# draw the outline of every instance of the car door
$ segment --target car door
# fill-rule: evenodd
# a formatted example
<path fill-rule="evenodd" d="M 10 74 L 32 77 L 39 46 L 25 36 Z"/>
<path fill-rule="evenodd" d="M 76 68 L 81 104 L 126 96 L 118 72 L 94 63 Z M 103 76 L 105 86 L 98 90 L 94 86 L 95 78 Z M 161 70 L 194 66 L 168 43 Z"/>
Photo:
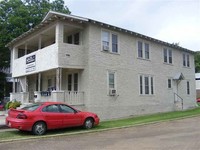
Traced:
<path fill-rule="evenodd" d="M 81 114 L 69 106 L 62 104 L 60 105 L 61 111 L 62 112 L 64 117 L 63 118 L 63 126 L 66 127 L 79 126 L 83 124 L 82 116 L 80 115 Z"/>
<path fill-rule="evenodd" d="M 53 105 L 49 105 L 43 108 L 42 111 L 44 117 L 48 127 L 48 129 L 61 128 L 62 128 L 63 122 L 63 115 L 60 111 L 59 106 L 56 104 L 51 104 Z"/>

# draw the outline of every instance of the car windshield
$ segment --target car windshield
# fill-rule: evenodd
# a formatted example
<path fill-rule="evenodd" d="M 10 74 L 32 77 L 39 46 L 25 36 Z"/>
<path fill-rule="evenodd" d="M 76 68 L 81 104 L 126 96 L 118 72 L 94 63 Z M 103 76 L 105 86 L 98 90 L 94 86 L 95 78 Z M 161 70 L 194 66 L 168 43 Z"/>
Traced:
<path fill-rule="evenodd" d="M 40 104 L 30 104 L 30 105 L 23 107 L 22 110 L 34 111 L 35 110 L 40 106 L 42 105 Z"/>

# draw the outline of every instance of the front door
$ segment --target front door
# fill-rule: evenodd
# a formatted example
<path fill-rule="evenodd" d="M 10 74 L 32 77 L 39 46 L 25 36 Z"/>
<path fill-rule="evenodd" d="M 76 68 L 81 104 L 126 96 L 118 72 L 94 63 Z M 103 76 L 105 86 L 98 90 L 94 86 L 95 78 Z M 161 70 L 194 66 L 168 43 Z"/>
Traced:
<path fill-rule="evenodd" d="M 68 74 L 67 81 L 67 90 L 70 91 L 78 91 L 78 81 L 79 83 L 78 73 L 71 73 L 73 74 Z"/>

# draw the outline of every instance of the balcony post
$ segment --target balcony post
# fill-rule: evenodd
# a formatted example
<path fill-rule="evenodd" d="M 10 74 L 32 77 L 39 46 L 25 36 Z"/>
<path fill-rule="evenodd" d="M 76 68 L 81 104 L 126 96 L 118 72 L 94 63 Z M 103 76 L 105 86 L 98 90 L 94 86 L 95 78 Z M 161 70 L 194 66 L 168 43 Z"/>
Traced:
<path fill-rule="evenodd" d="M 12 93 L 15 93 L 16 91 L 16 87 L 15 89 L 16 85 L 15 78 L 13 78 L 12 91 Z"/>
<path fill-rule="evenodd" d="M 62 73 L 62 68 L 57 68 L 56 71 L 56 91 L 60 91 L 61 89 Z"/>
<path fill-rule="evenodd" d="M 41 73 L 39 73 L 38 76 L 38 91 L 41 91 L 40 86 L 41 88 Z"/>
<path fill-rule="evenodd" d="M 58 22 L 56 26 L 56 34 L 55 32 L 56 36 L 56 41 L 54 42 L 58 44 L 59 43 L 63 43 L 63 31 L 64 33 L 63 28 L 63 24 L 60 22 Z"/>

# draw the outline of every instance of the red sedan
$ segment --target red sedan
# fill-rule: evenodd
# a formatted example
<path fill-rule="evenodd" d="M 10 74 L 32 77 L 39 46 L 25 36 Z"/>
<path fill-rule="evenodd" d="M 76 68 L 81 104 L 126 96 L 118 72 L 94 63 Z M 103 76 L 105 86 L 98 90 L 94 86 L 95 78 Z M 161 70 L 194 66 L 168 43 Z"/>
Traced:
<path fill-rule="evenodd" d="M 95 125 L 99 125 L 99 118 L 96 114 L 89 112 L 83 112 L 63 103 L 57 102 L 45 102 L 43 103 L 35 103 L 18 110 L 14 109 L 10 109 L 8 113 L 8 117 L 6 118 L 6 122 L 7 126 L 21 130 L 26 131 L 31 131 L 36 135 L 41 135 L 45 134 L 46 130 L 53 129 L 64 128 L 69 127 L 82 126 L 87 129 L 91 128 Z"/>

